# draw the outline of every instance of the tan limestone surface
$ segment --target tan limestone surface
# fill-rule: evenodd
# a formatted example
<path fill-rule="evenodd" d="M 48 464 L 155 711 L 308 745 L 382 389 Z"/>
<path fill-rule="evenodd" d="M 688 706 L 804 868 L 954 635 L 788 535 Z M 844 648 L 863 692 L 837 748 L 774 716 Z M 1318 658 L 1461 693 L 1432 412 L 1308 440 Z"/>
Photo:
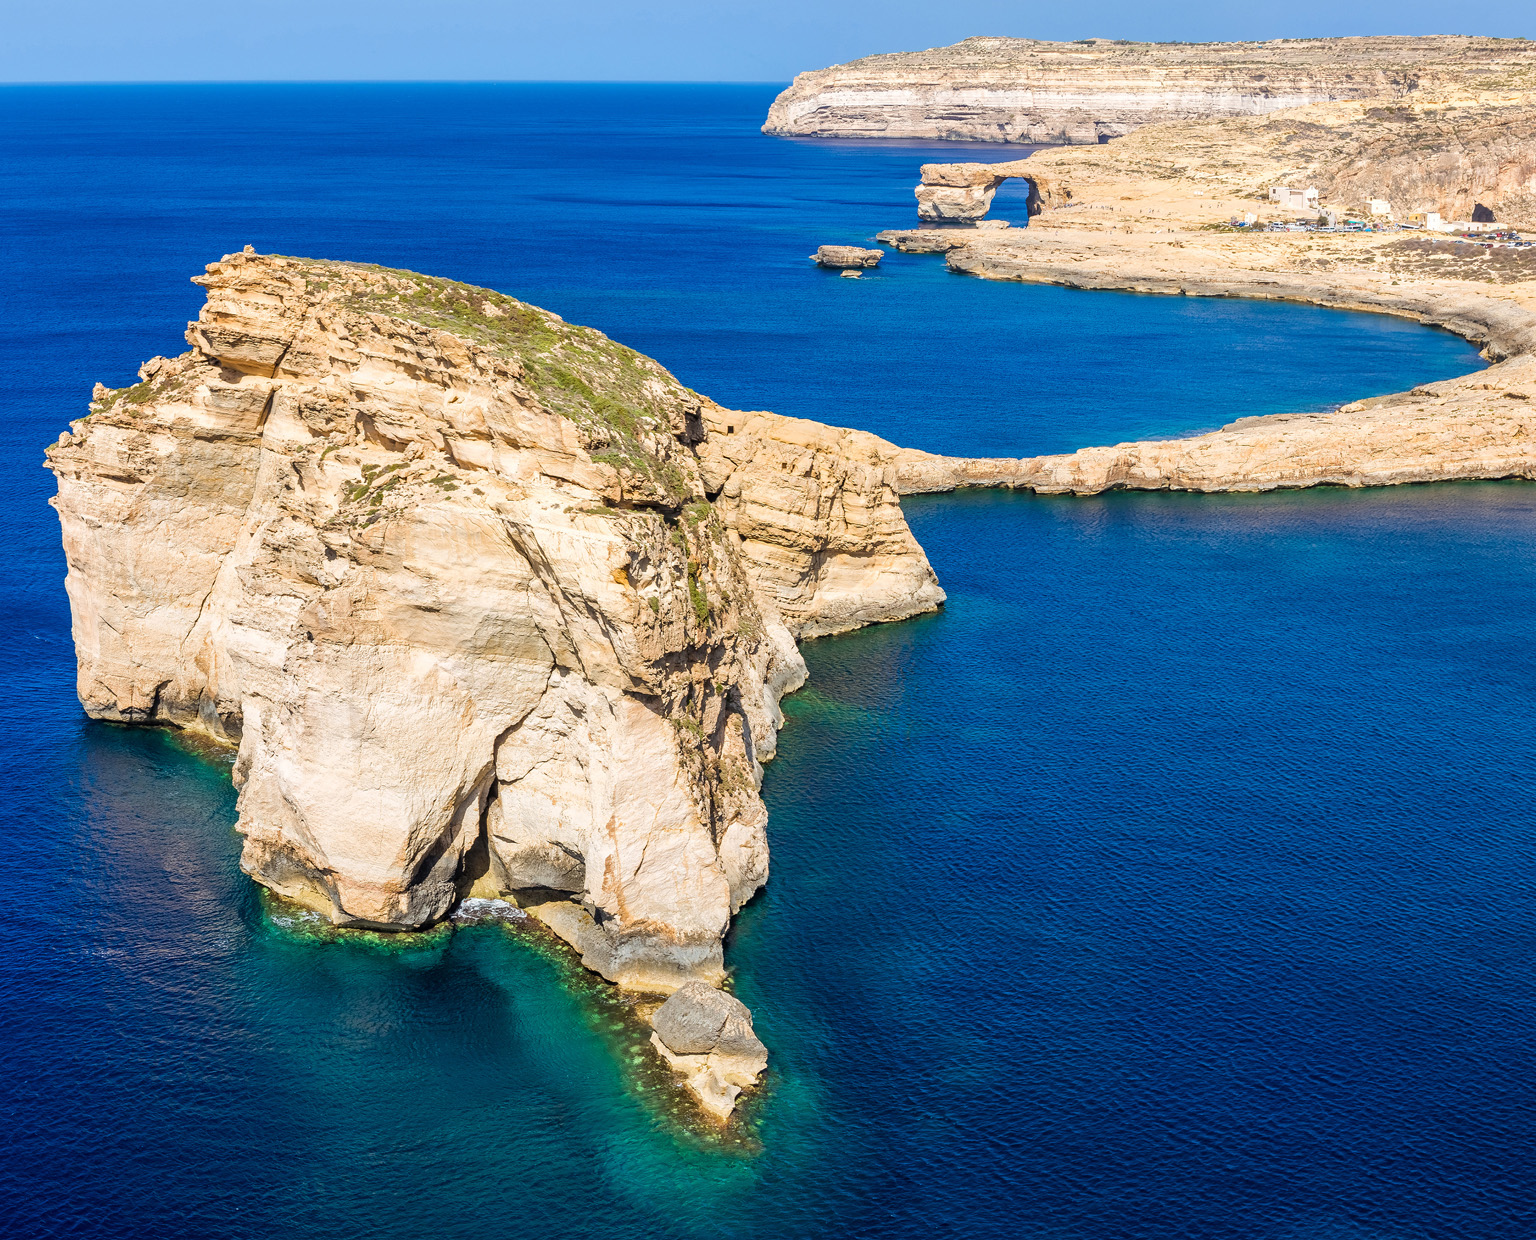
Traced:
<path fill-rule="evenodd" d="M 1362 212 L 1373 198 L 1386 199 L 1400 224 L 1415 212 L 1436 212 L 1446 220 L 1468 220 L 1478 202 L 1491 209 L 1501 224 L 1536 229 L 1536 76 L 1520 72 L 1493 89 L 1423 89 L 1406 100 L 1377 99 L 1317 104 L 1257 117 L 1237 117 L 1147 127 L 1102 148 L 1050 150 L 991 168 L 991 173 L 1038 178 L 1043 206 L 1070 212 L 1057 223 L 1104 230 L 1222 221 L 1251 211 L 1264 219 L 1289 220 L 1302 213 L 1269 204 L 1272 186 L 1317 187 L 1322 205 Z M 984 174 L 967 164 L 972 185 Z"/>
<path fill-rule="evenodd" d="M 879 249 L 842 245 L 823 245 L 818 247 L 816 253 L 810 256 L 819 266 L 830 268 L 843 268 L 852 269 L 877 267 L 885 253 Z"/>
<path fill-rule="evenodd" d="M 1446 221 L 1469 220 L 1479 204 L 1489 209 L 1500 224 L 1536 229 L 1536 80 L 1512 74 L 1508 86 L 1493 90 L 1418 91 L 1408 100 L 1377 99 L 1313 105 L 1256 117 L 1235 117 L 1146 127 L 1101 148 L 1052 148 L 1021 160 L 922 165 L 916 191 L 919 219 L 963 221 L 982 218 L 1004 178 L 1030 180 L 1029 213 L 1053 210 L 1052 225 L 1119 231 L 1221 222 L 1253 212 L 1261 222 L 1293 220 L 1303 213 L 1270 203 L 1270 187 L 1317 188 L 1322 206 L 1364 214 L 1372 200 L 1386 201 L 1399 223 L 1417 212 L 1436 212 Z"/>
<path fill-rule="evenodd" d="M 82 703 L 94 718 L 172 725 L 236 742 L 242 865 L 256 880 L 342 924 L 408 929 L 434 921 L 466 894 L 507 896 L 533 911 L 612 981 L 660 992 L 723 978 L 721 935 L 769 873 L 760 764 L 774 753 L 779 697 L 806 677 L 794 638 L 933 610 L 944 596 L 901 515 L 892 469 L 844 455 L 837 432 L 718 408 L 651 361 L 601 335 L 499 294 L 405 272 L 244 252 L 210 265 L 187 354 L 146 363 L 136 386 L 97 392 L 90 411 L 48 450 L 64 537 Z"/>
<path fill-rule="evenodd" d="M 1536 45 L 1527 40 L 1453 36 L 1289 39 L 1242 43 L 1148 43 L 1103 38 L 1061 42 L 984 36 L 925 51 L 887 53 L 801 74 L 773 103 L 763 128 L 766 133 L 798 136 L 918 138 L 990 142 L 1092 144 L 1127 134 L 1139 126 L 1204 117 L 1259 115 L 1308 104 L 1371 98 L 1398 101 L 1441 90 L 1529 89 L 1536 64 Z"/>
<path fill-rule="evenodd" d="M 1330 169 L 1358 167 L 1357 148 L 1415 150 L 1427 168 L 1442 168 L 1444 197 L 1421 204 L 1448 212 L 1476 198 L 1516 223 L 1528 217 L 1534 168 L 1527 111 L 1486 93 L 1387 107 L 1379 101 L 1313 105 L 1267 116 L 1149 126 L 1106 146 L 1039 152 L 1028 160 L 924 166 L 923 182 L 943 186 L 994 186 L 1005 175 L 1035 180 L 1042 211 L 1026 229 L 926 228 L 882 231 L 877 239 L 906 252 L 944 254 L 951 269 L 983 278 L 1177 295 L 1279 299 L 1392 314 L 1453 331 L 1476 343 L 1494 365 L 1475 374 L 1317 413 L 1244 420 L 1220 430 L 1172 440 L 1089 447 L 1072 454 L 994 460 L 943 458 L 881 444 L 861 444 L 869 460 L 894 469 L 903 493 L 975 485 L 1001 485 L 1086 494 L 1113 488 L 1253 490 L 1322 484 L 1371 485 L 1456 479 L 1536 476 L 1536 252 L 1411 231 L 1347 233 L 1253 231 L 1229 226 L 1234 215 L 1281 220 L 1295 216 L 1266 202 L 1270 184 L 1341 184 L 1322 175 Z M 1490 157 L 1473 173 L 1464 159 L 1466 133 L 1481 134 Z M 1429 182 L 1426 173 L 1413 182 L 1415 194 Z"/>

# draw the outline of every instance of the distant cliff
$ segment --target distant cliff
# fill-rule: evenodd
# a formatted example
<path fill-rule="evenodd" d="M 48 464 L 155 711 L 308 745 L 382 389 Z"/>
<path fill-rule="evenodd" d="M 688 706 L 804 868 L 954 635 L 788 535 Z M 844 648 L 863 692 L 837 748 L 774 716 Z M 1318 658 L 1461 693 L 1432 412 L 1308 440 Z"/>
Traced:
<path fill-rule="evenodd" d="M 786 136 L 915 138 L 1039 144 L 1094 144 L 1151 123 L 1235 115 L 1256 115 L 1316 102 L 1410 97 L 1422 89 L 1455 85 L 1477 90 L 1536 88 L 1536 44 L 1528 40 L 1449 36 L 1277 40 L 1257 43 L 1159 44 L 1097 39 L 1066 43 L 982 36 L 931 50 L 877 55 L 801 75 L 773 102 L 763 131 Z"/>

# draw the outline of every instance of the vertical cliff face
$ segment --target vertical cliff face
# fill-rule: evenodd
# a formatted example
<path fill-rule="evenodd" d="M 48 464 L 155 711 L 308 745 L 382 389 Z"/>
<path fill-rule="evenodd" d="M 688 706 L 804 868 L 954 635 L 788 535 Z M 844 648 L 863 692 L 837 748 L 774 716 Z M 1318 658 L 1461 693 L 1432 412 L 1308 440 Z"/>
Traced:
<path fill-rule="evenodd" d="M 1382 36 L 1233 43 L 1145 43 L 1100 38 L 1065 42 L 978 36 L 947 47 L 879 55 L 800 74 L 773 103 L 763 128 L 769 134 L 833 137 L 887 137 L 1046 144 L 1097 144 L 1149 124 L 1209 117 L 1258 115 L 1314 103 L 1372 98 L 1406 98 L 1426 88 L 1488 89 L 1530 88 L 1536 45 L 1521 39 Z"/>
<path fill-rule="evenodd" d="M 769 873 L 760 765 L 774 750 L 779 696 L 805 678 L 793 638 L 931 609 L 943 598 L 883 471 L 840 460 L 834 435 L 789 446 L 683 387 L 660 366 L 590 330 L 495 293 L 398 271 L 244 253 L 208 267 L 206 306 L 188 331 L 189 353 L 146 363 L 137 386 L 97 393 L 90 412 L 49 450 L 66 550 L 82 704 L 94 718 L 173 724 L 235 741 L 243 867 L 260 882 L 340 923 L 406 929 L 440 918 L 466 892 L 507 894 L 535 910 L 607 978 L 665 992 L 690 979 L 721 980 L 723 930 Z"/>

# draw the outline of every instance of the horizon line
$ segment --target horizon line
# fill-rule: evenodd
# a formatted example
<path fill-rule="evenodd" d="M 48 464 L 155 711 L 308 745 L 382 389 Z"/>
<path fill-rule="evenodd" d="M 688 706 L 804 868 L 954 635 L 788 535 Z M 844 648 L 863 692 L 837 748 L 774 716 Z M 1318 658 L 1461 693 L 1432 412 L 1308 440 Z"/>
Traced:
<path fill-rule="evenodd" d="M 24 79 L 0 80 L 0 87 L 57 86 L 196 86 L 273 85 L 627 85 L 771 86 L 785 84 L 791 79 L 659 79 L 637 78 L 600 79 L 566 78 L 526 78 L 510 79 L 488 78 L 278 78 L 234 78 L 230 79 Z"/>

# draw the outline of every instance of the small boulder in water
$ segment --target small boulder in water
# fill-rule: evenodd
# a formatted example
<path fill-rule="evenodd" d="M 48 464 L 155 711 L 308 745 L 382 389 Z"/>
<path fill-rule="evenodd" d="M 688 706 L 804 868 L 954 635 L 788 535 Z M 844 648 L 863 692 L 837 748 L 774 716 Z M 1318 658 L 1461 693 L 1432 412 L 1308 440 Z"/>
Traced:
<path fill-rule="evenodd" d="M 852 246 L 822 245 L 811 258 L 820 266 L 830 268 L 871 268 L 877 266 L 884 255 L 884 250 Z"/>
<path fill-rule="evenodd" d="M 754 1085 L 767 1063 L 767 1050 L 755 1034 L 750 1010 L 733 996 L 699 981 L 690 981 L 673 994 L 652 1016 L 652 1043 L 708 1113 L 721 1120 L 729 1116 L 743 1087 Z"/>

